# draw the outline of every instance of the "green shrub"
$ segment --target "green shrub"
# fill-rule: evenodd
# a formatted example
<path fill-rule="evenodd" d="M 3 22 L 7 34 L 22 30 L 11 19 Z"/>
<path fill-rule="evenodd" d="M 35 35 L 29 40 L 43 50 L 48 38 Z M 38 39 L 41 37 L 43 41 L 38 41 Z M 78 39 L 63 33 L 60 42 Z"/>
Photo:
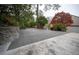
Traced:
<path fill-rule="evenodd" d="M 38 29 L 39 28 L 43 28 L 45 25 L 46 24 L 48 23 L 47 17 L 46 19 L 44 16 L 39 16 L 36 22 L 37 24 Z"/>
<path fill-rule="evenodd" d="M 20 25 L 19 25 L 21 29 L 30 28 L 31 28 L 35 27 L 36 23 L 33 19 L 28 19 L 30 20 L 25 19 L 21 19 L 20 21 Z"/>
<path fill-rule="evenodd" d="M 36 23 L 36 22 L 32 19 L 28 21 L 28 27 L 31 28 L 35 27 Z"/>
<path fill-rule="evenodd" d="M 65 25 L 61 23 L 56 23 L 58 24 L 54 24 L 51 28 L 51 30 L 62 31 L 66 31 L 66 26 Z"/>

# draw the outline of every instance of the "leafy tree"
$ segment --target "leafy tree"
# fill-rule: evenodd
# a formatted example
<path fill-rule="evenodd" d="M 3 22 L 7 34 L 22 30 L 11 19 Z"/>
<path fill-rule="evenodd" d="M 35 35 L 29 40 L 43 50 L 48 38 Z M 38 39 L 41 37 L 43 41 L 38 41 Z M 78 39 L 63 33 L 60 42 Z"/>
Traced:
<path fill-rule="evenodd" d="M 59 13 L 57 13 L 53 18 L 51 22 L 51 24 L 61 23 L 65 25 L 66 26 L 70 26 L 73 22 L 71 15 L 69 13 L 61 12 Z"/>
<path fill-rule="evenodd" d="M 25 22 L 26 24 L 29 19 L 33 19 L 33 13 L 31 9 L 31 5 L 29 4 L 9 4 L 11 5 L 5 4 L 6 5 L 3 4 L 1 5 L 0 6 L 0 15 L 1 13 L 0 18 L 0 22 L 3 22 L 5 25 L 5 21 L 8 25 L 15 25 L 16 24 L 20 26 L 25 26 Z"/>
<path fill-rule="evenodd" d="M 44 11 L 40 10 L 39 9 L 40 6 L 44 6 L 44 9 L 42 10 L 46 11 L 51 9 L 56 10 L 58 10 L 61 6 L 58 4 L 44 4 L 46 5 L 40 4 L 34 4 L 33 6 L 32 4 L 32 9 L 36 9 L 36 12 L 35 13 L 37 17 L 36 18 L 37 21 L 39 16 L 43 16 L 43 12 Z M 38 27 L 38 26 L 37 25 L 37 27 Z"/>
<path fill-rule="evenodd" d="M 73 22 L 71 15 L 69 13 L 61 12 L 59 13 L 57 13 L 53 18 L 50 24 L 52 26 L 50 28 L 53 30 L 59 30 L 64 31 L 62 30 L 66 31 L 66 27 L 71 26 L 71 25 Z"/>
<path fill-rule="evenodd" d="M 58 10 L 61 6 L 58 4 L 45 4 L 44 7 L 45 12 L 46 11 L 51 9 L 56 10 Z M 39 16 L 39 10 L 40 12 L 39 7 L 43 5 L 41 4 L 36 4 L 37 6 L 36 5 L 36 10 L 37 20 Z M 43 13 L 42 10 L 41 12 Z"/>

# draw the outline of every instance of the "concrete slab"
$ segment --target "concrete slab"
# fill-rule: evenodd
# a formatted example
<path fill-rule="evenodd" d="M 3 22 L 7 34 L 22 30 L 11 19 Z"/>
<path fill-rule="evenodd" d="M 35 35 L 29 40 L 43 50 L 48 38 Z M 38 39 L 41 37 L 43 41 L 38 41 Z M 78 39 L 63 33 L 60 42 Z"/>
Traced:
<path fill-rule="evenodd" d="M 13 41 L 10 46 L 8 50 L 14 49 L 19 47 L 33 43 L 44 40 L 50 38 L 55 37 L 61 35 L 68 33 L 67 32 L 53 31 L 48 30 L 44 30 L 40 29 L 31 28 L 29 29 L 25 29 L 20 31 L 20 35 L 18 39 Z"/>
<path fill-rule="evenodd" d="M 5 55 L 79 55 L 79 36 L 78 38 L 79 34 L 79 33 L 69 33 L 67 34 L 66 34 L 59 36 L 48 39 L 38 42 L 27 45 L 14 49 L 10 50 L 5 53 Z"/>

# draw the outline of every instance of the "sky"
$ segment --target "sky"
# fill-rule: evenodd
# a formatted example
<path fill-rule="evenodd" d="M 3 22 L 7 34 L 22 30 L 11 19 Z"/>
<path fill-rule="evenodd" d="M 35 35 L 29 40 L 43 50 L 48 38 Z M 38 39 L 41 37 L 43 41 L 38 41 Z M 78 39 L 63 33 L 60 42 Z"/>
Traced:
<path fill-rule="evenodd" d="M 52 9 L 45 12 L 44 11 L 44 16 L 48 17 L 52 17 L 56 14 L 55 13 L 63 11 L 71 14 L 77 16 L 79 16 L 79 4 L 60 4 L 61 8 L 60 6 L 59 10 L 56 11 L 52 10 Z M 43 8 L 41 7 L 40 7 L 41 9 Z"/>

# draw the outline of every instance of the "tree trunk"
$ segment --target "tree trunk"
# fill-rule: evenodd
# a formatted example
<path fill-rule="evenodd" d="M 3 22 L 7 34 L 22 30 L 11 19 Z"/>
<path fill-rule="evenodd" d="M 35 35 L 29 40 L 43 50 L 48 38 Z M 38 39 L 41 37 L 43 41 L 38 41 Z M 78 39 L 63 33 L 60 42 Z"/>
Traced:
<path fill-rule="evenodd" d="M 37 4 L 37 8 L 36 12 L 37 18 L 38 20 L 38 14 L 39 8 L 39 4 Z"/>
<path fill-rule="evenodd" d="M 36 21 L 38 21 L 38 14 L 39 8 L 39 4 L 37 4 L 36 14 L 37 16 Z M 39 25 L 37 23 L 37 28 L 39 28 Z"/>

